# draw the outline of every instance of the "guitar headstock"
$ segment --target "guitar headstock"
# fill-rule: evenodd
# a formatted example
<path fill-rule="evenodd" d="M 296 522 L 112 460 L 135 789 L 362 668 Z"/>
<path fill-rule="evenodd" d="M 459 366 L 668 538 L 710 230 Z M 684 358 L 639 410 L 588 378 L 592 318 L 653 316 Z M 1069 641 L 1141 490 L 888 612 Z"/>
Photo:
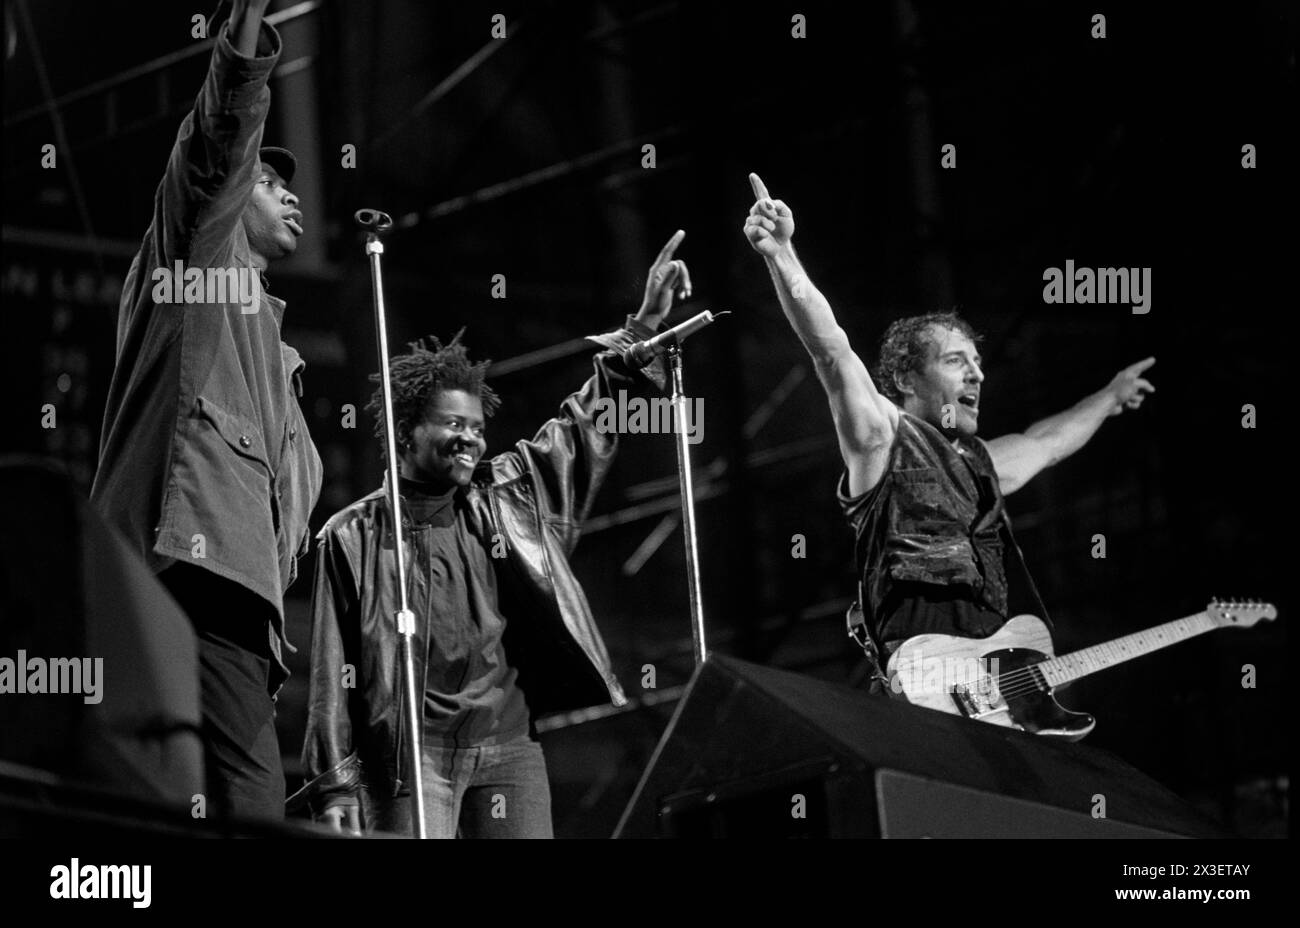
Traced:
<path fill-rule="evenodd" d="M 1276 608 L 1270 603 L 1248 600 L 1222 600 L 1214 599 L 1208 604 L 1206 612 L 1218 625 L 1248 627 L 1260 621 L 1271 620 L 1277 616 Z"/>

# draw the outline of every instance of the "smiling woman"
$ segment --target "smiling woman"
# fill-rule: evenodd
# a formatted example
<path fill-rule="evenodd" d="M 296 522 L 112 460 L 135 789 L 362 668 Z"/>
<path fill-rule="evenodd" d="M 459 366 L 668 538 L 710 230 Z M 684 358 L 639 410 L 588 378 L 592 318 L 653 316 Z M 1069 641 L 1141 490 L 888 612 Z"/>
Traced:
<path fill-rule="evenodd" d="M 403 449 L 401 471 L 403 477 L 431 484 L 440 491 L 456 486 L 468 486 L 475 465 L 485 452 L 483 409 L 481 398 L 462 389 L 439 389 L 432 392 L 424 419 L 411 428 L 405 423 L 398 423 L 398 446 Z"/>
<path fill-rule="evenodd" d="M 470 362 L 465 344 L 461 344 L 462 329 L 444 346 L 435 335 L 409 344 L 410 352 L 391 358 L 390 369 L 394 420 L 403 476 L 444 486 L 468 485 L 474 466 L 485 453 L 485 420 L 499 409 L 500 398 L 484 380 L 489 361 Z M 385 449 L 382 390 L 376 389 L 366 408 L 376 418 L 375 435 Z M 370 381 L 378 383 L 379 374 L 371 374 Z"/>
<path fill-rule="evenodd" d="M 657 296 L 670 277 L 651 273 L 648 305 L 618 331 L 590 338 L 604 349 L 593 360 L 594 373 L 538 431 L 476 468 L 485 453 L 485 418 L 499 406 L 496 394 L 483 382 L 487 362 L 470 362 L 458 335 L 447 346 L 432 338 L 390 361 L 394 437 L 402 458 L 400 524 L 395 524 L 384 487 L 331 516 L 320 533 L 313 610 L 312 674 L 303 762 L 310 779 L 296 797 L 336 830 L 412 832 L 410 801 L 399 797 L 397 784 L 411 781 L 402 769 L 420 763 L 424 826 L 431 837 L 551 837 L 550 785 L 540 744 L 530 736 L 530 717 L 604 702 L 627 703 L 586 598 L 568 560 L 621 441 L 597 426 L 597 411 L 616 394 L 665 387 L 662 360 L 634 369 L 624 360 L 627 350 L 655 334 L 644 319 L 659 320 Z M 418 759 L 410 757 L 396 719 L 397 682 L 388 670 L 395 647 L 392 611 L 405 602 L 413 619 L 410 676 L 423 690 L 422 734 Z M 405 588 L 396 577 L 396 552 L 409 548 L 411 566 Z M 338 686 L 340 665 L 362 668 L 355 688 Z M 383 436 L 383 396 L 378 390 L 368 406 Z"/>

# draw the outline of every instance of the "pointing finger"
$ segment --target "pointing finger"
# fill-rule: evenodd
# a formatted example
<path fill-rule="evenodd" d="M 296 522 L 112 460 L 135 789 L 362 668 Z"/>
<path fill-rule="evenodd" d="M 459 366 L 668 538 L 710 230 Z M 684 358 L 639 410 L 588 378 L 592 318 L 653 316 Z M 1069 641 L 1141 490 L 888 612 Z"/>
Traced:
<path fill-rule="evenodd" d="M 1152 356 L 1130 366 L 1128 370 L 1135 374 L 1140 374 L 1156 363 L 1156 357 Z"/>
<path fill-rule="evenodd" d="M 684 238 L 685 234 L 684 230 L 677 230 L 663 247 L 657 257 L 655 263 L 660 264 L 671 259 L 676 249 Z"/>
<path fill-rule="evenodd" d="M 760 177 L 755 173 L 750 172 L 749 178 L 754 195 L 758 199 L 769 199 L 770 195 L 766 187 Z"/>

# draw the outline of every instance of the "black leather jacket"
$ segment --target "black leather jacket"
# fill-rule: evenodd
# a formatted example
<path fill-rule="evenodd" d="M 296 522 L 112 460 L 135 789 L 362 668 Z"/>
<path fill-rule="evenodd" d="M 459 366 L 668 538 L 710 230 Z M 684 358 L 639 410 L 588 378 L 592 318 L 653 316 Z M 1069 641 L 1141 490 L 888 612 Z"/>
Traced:
<path fill-rule="evenodd" d="M 533 716 L 606 702 L 626 703 L 582 588 L 568 561 L 589 508 L 615 456 L 619 435 L 595 428 L 601 399 L 617 402 L 619 390 L 642 394 L 648 383 L 663 391 L 665 377 L 659 361 L 632 375 L 616 352 L 655 333 L 629 316 L 625 329 L 590 339 L 608 349 L 594 356 L 595 375 L 563 402 L 559 415 L 546 423 L 533 438 L 480 463 L 465 494 L 471 510 L 471 525 L 489 551 L 505 549 L 505 557 L 494 558 L 502 614 L 508 619 L 504 641 Z M 352 797 L 382 800 L 405 792 L 404 705 L 401 688 L 399 640 L 395 630 L 396 566 L 390 513 L 383 487 L 332 516 L 317 536 L 309 711 L 303 758 L 308 783 L 290 801 L 291 809 L 307 802 L 315 812 Z M 414 646 L 416 679 L 423 681 L 428 637 L 426 572 L 408 568 L 408 603 L 417 620 Z M 407 563 L 415 566 L 427 559 L 427 536 L 403 516 Z"/>

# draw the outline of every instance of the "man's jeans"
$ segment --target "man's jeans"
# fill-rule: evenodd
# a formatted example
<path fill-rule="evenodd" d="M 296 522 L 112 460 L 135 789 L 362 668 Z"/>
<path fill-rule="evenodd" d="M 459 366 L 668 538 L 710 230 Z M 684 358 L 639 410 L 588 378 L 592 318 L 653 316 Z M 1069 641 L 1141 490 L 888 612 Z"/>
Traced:
<path fill-rule="evenodd" d="M 524 735 L 505 744 L 460 748 L 443 747 L 424 742 L 422 767 L 426 828 L 429 838 L 503 838 L 553 838 L 548 777 L 541 745 Z M 371 827 L 410 835 L 409 808 L 405 800 L 389 804 L 376 818 Z"/>

